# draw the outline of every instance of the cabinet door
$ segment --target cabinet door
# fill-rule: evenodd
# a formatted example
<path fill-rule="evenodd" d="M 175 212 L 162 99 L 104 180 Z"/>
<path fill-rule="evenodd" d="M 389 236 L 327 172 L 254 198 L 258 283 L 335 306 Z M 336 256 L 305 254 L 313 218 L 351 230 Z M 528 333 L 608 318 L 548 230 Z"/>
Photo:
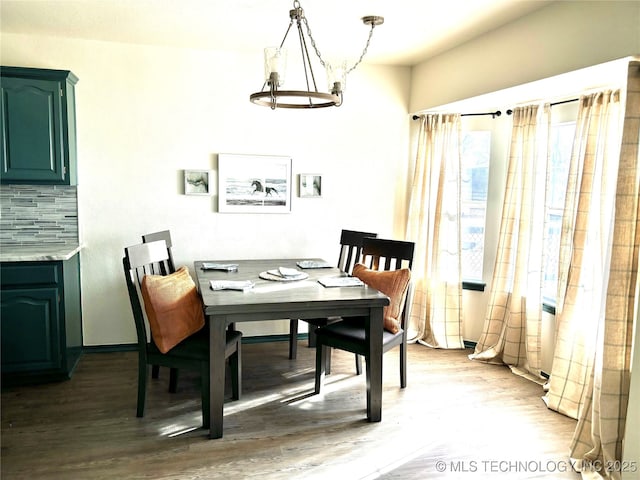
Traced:
<path fill-rule="evenodd" d="M 62 93 L 60 81 L 51 80 L 15 78 L 3 76 L 1 80 L 2 162 L 2 182 L 43 183 L 66 183 L 66 172 L 62 124 Z"/>
<path fill-rule="evenodd" d="M 23 372 L 42 370 L 59 369 L 62 362 L 60 344 L 59 290 L 55 288 L 30 288 L 28 289 L 3 289 L 0 293 L 1 352 L 2 368 L 2 373 Z"/>

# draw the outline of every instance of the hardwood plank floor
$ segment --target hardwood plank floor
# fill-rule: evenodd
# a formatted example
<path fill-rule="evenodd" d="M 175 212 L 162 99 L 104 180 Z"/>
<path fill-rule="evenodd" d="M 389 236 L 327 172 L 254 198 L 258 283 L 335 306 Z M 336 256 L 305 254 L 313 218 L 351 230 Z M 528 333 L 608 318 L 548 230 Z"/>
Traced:
<path fill-rule="evenodd" d="M 513 374 L 507 368 L 468 361 L 468 351 L 435 350 L 412 344 L 409 351 L 408 388 L 400 390 L 397 350 L 385 354 L 382 423 L 366 422 L 365 377 L 355 375 L 353 355 L 334 351 L 332 373 L 327 379 L 325 392 L 320 396 L 313 395 L 314 351 L 300 341 L 297 360 L 288 360 L 286 342 L 243 344 L 243 398 L 239 401 L 226 400 L 225 407 L 225 437 L 210 441 L 202 428 L 197 377 L 185 372 L 181 375 L 178 394 L 168 394 L 168 371 L 162 368 L 160 380 L 150 380 L 144 419 L 135 418 L 137 358 L 134 352 L 84 354 L 73 379 L 60 383 L 8 389 L 1 396 L 1 479 L 275 479 L 348 479 L 522 478 L 578 479 L 567 463 L 568 447 L 576 422 L 544 407 L 541 387 Z"/>

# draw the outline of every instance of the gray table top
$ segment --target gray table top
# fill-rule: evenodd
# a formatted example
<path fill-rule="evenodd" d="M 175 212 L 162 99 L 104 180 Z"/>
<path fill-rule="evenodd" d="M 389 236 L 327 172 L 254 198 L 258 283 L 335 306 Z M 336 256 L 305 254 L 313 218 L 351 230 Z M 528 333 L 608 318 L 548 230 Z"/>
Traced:
<path fill-rule="evenodd" d="M 314 318 L 319 312 L 315 310 L 340 309 L 346 315 L 350 314 L 357 315 L 362 314 L 362 309 L 385 306 L 390 303 L 387 296 L 368 286 L 348 287 L 325 287 L 318 282 L 321 277 L 345 276 L 345 273 L 336 268 L 300 269 L 295 262 L 302 260 L 320 260 L 305 258 L 292 259 L 218 260 L 195 261 L 194 266 L 199 290 L 203 298 L 206 314 L 210 315 L 221 314 L 255 314 L 260 318 L 294 318 L 278 316 L 279 312 L 296 313 L 296 318 Z M 295 268 L 308 274 L 308 279 L 288 282 L 273 281 L 260 278 L 260 273 L 279 267 Z M 210 289 L 210 280 L 251 280 L 256 285 L 248 291 L 217 290 Z M 234 272 L 207 270 L 201 268 L 203 262 L 238 264 L 238 270 Z"/>

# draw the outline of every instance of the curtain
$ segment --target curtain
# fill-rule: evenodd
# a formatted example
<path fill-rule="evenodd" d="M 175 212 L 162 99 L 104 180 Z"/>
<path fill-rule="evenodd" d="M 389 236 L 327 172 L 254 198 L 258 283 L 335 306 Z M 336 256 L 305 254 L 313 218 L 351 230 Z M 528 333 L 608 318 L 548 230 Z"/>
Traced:
<path fill-rule="evenodd" d="M 429 114 L 421 117 L 418 135 L 418 141 L 407 228 L 407 238 L 416 243 L 416 248 L 412 274 L 413 292 L 408 335 L 410 341 L 417 341 L 431 347 L 442 348 L 464 348 L 462 336 L 462 291 L 460 246 L 461 142 L 461 123 L 459 114 Z"/>
<path fill-rule="evenodd" d="M 579 114 L 566 203 L 566 218 L 563 223 L 559 277 L 565 280 L 558 288 L 557 337 L 549 388 L 545 400 L 550 408 L 579 420 L 572 440 L 570 455 L 585 478 L 621 478 L 620 466 L 628 405 L 633 328 L 640 245 L 639 197 L 640 187 L 639 149 L 640 133 L 640 62 L 631 62 L 629 72 L 624 127 L 619 129 L 620 92 L 607 92 L 581 97 Z"/>
<path fill-rule="evenodd" d="M 541 383 L 541 335 L 543 250 L 545 187 L 547 164 L 547 148 L 550 123 L 549 106 L 530 105 L 514 109 L 507 175 L 507 180 L 500 227 L 498 250 L 490 291 L 490 297 L 482 333 L 470 358 L 475 360 L 508 365 L 515 373 L 526 376 Z"/>
<path fill-rule="evenodd" d="M 619 119 L 618 102 L 619 92 L 603 92 L 581 97 L 569 172 L 560 245 L 557 300 L 556 305 L 556 342 L 548 395 L 544 398 L 549 407 L 573 418 L 578 418 L 578 409 L 595 361 L 596 344 L 607 293 L 606 287 L 611 253 L 610 236 L 613 226 L 618 157 L 614 149 L 619 149 L 619 135 L 615 135 L 618 126 L 611 124 Z"/>

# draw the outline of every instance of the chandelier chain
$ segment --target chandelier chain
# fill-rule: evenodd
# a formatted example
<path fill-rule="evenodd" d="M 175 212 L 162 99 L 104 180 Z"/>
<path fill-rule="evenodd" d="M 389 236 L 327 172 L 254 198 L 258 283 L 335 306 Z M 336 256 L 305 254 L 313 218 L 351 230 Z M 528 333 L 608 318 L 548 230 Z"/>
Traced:
<path fill-rule="evenodd" d="M 326 68 L 326 65 L 323 59 L 314 39 L 308 22 L 305 16 L 301 19 L 304 23 L 312 46 L 323 68 Z M 367 52 L 369 47 L 375 25 L 372 23 L 366 43 L 364 48 L 359 58 L 352 67 L 347 70 L 346 74 L 350 73 L 361 63 Z"/>
<path fill-rule="evenodd" d="M 366 43 L 361 55 L 360 56 L 356 63 L 348 70 L 347 69 L 347 74 L 351 73 L 362 61 L 367 52 L 372 36 L 375 25 L 372 24 L 371 27 Z"/>
<path fill-rule="evenodd" d="M 304 23 L 312 46 L 316 54 L 319 59 L 321 65 L 325 68 L 326 68 L 325 62 L 324 61 L 316 44 L 315 40 L 312 35 L 310 27 L 306 17 L 303 17 L 302 20 Z"/>

